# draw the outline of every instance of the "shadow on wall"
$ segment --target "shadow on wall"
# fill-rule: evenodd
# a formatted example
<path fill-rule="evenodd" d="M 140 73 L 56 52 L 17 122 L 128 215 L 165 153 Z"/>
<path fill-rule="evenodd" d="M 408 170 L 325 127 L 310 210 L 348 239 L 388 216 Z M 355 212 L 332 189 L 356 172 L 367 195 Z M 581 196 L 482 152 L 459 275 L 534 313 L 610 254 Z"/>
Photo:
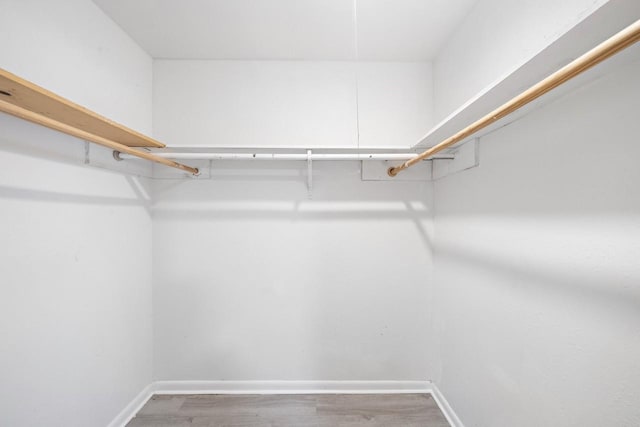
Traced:
<path fill-rule="evenodd" d="M 292 221 L 321 221 L 325 222 L 342 221 L 364 222 L 381 221 L 381 228 L 385 222 L 406 221 L 412 222 L 426 249 L 431 250 L 430 226 L 433 212 L 432 201 L 432 184 L 428 182 L 394 181 L 361 181 L 359 162 L 324 162 L 314 167 L 314 187 L 310 193 L 306 186 L 306 167 L 294 162 L 269 162 L 249 163 L 237 162 L 232 175 L 215 176 L 208 180 L 156 180 L 153 184 L 153 219 L 161 221 Z"/>
<path fill-rule="evenodd" d="M 230 209 L 222 207 L 203 209 L 174 210 L 168 209 L 153 209 L 152 214 L 154 219 L 160 220 L 181 221 L 228 221 L 233 222 L 241 220 L 268 221 L 351 221 L 358 222 L 369 221 L 400 220 L 411 221 L 415 226 L 416 232 L 420 237 L 429 254 L 433 249 L 430 235 L 425 222 L 430 220 L 430 213 L 422 207 L 415 207 L 419 203 L 404 201 L 401 209 L 375 209 L 315 210 L 303 208 L 301 202 L 291 203 L 289 207 L 284 206 L 268 209 L 254 206 L 246 209 Z"/>
<path fill-rule="evenodd" d="M 636 138 L 640 131 L 639 63 L 601 78 L 480 139 L 480 167 L 436 181 L 435 303 L 441 365 L 438 383 L 463 419 L 473 420 L 479 425 L 635 425 L 637 388 L 640 328 L 640 198 L 638 193 L 640 148 Z"/>
<path fill-rule="evenodd" d="M 85 143 L 77 139 L 21 120 L 10 116 L 0 114 L 0 126 L 3 130 L 0 141 L 0 155 L 3 159 L 8 177 L 20 177 L 19 181 L 15 179 L 0 181 L 0 198 L 34 202 L 59 203 L 105 206 L 142 206 L 150 215 L 151 199 L 147 182 L 139 177 L 113 173 L 93 167 L 85 166 Z M 13 185 L 17 181 L 21 185 Z"/>
<path fill-rule="evenodd" d="M 437 248 L 437 258 L 452 264 L 453 269 L 462 268 L 468 271 L 477 271 L 479 275 L 489 275 L 498 279 L 491 281 L 492 285 L 503 287 L 505 292 L 511 289 L 527 292 L 537 292 L 541 291 L 558 296 L 565 300 L 575 302 L 589 302 L 599 306 L 603 304 L 612 304 L 621 309 L 637 312 L 640 305 L 640 289 L 638 285 L 638 277 L 628 275 L 603 272 L 597 274 L 579 269 L 557 268 L 551 268 L 547 265 L 504 258 L 451 245 L 441 244 Z"/>
<path fill-rule="evenodd" d="M 437 241 L 435 245 L 436 257 L 451 264 L 441 278 L 444 289 L 452 278 L 474 288 L 478 279 L 485 278 L 484 285 L 522 291 L 523 298 L 534 295 L 536 290 L 574 302 L 581 300 L 593 307 L 607 307 L 606 301 L 621 309 L 637 311 L 640 306 L 640 244 L 640 196 L 638 191 L 640 147 L 636 140 L 640 130 L 638 115 L 640 104 L 638 77 L 640 60 L 620 70 L 593 82 L 482 138 L 480 145 L 481 167 L 437 181 L 435 186 Z"/>
<path fill-rule="evenodd" d="M 82 163 L 84 159 L 84 141 L 23 120 L 15 117 L 0 113 L 0 128 L 3 132 L 0 136 L 0 146 L 1 152 L 7 152 L 52 162 L 77 165 Z"/>
<path fill-rule="evenodd" d="M 92 205 L 99 206 L 136 206 L 144 208 L 147 214 L 151 215 L 151 201 L 149 196 L 145 189 L 145 185 L 138 177 L 124 176 L 123 179 L 128 184 L 128 188 L 123 186 L 122 191 L 132 194 L 133 197 L 119 197 L 102 195 L 73 193 L 16 187 L 0 185 L 0 199 L 7 199 L 24 201 L 29 202 L 40 202 L 64 204 Z"/>
<path fill-rule="evenodd" d="M 64 203 L 91 205 L 130 206 L 141 206 L 148 208 L 150 204 L 150 200 L 143 198 L 142 194 L 138 193 L 136 198 L 126 198 L 103 196 L 67 193 L 52 191 L 47 191 L 0 185 L 0 198 L 5 199 L 9 199 L 39 202 Z M 140 191 L 135 178 L 129 177 L 125 177 L 131 186 L 133 191 Z"/>

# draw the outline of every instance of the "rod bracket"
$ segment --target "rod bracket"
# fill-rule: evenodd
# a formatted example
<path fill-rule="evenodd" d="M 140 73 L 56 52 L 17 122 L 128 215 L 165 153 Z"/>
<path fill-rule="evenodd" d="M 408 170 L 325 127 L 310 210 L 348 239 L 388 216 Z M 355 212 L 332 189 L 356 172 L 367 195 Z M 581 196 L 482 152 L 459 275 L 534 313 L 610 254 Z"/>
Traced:
<path fill-rule="evenodd" d="M 310 199 L 312 198 L 313 180 L 313 171 L 312 164 L 313 166 L 312 154 L 312 150 L 308 149 L 310 150 L 307 150 L 307 182 L 308 198 Z"/>

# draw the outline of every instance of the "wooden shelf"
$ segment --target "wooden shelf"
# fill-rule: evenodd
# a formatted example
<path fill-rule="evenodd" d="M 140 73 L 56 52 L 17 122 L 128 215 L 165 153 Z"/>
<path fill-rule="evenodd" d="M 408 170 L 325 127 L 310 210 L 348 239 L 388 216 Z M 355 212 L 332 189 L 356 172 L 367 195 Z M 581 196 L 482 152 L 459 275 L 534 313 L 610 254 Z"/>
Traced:
<path fill-rule="evenodd" d="M 640 3 L 636 0 L 623 0 L 607 3 L 529 60 L 483 90 L 451 114 L 436 126 L 412 148 L 423 150 L 434 146 L 482 117 L 520 93 L 632 23 L 640 17 Z M 533 110 L 563 96 L 600 77 L 640 59 L 640 44 L 636 44 L 566 83 L 504 118 L 499 120 L 459 143 L 458 146 L 476 137 L 480 137 L 521 118 Z M 469 72 L 473 73 L 473 64 L 469 64 Z"/>
<path fill-rule="evenodd" d="M 133 147 L 141 147 L 164 148 L 164 144 L 112 121 L 0 68 L 0 111 L 39 125 L 109 148 L 115 151 L 128 154 L 187 172 L 196 175 L 200 174 L 198 169 L 156 155 L 145 150 L 138 150 Z"/>
<path fill-rule="evenodd" d="M 161 148 L 166 145 L 117 123 L 21 78 L 0 68 L 0 100 L 7 102 L 74 128 L 81 129 L 89 133 L 129 147 L 154 147 Z"/>

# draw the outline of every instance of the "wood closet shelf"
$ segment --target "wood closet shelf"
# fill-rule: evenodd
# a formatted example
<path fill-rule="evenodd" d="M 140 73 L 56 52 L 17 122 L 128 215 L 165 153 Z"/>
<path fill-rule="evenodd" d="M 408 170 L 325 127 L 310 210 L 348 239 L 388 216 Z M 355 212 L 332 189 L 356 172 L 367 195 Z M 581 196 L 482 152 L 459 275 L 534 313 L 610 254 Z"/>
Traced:
<path fill-rule="evenodd" d="M 0 100 L 4 101 L 77 129 L 81 129 L 91 134 L 131 147 L 150 147 L 163 148 L 165 145 L 153 139 L 117 123 L 34 84 L 0 68 Z"/>

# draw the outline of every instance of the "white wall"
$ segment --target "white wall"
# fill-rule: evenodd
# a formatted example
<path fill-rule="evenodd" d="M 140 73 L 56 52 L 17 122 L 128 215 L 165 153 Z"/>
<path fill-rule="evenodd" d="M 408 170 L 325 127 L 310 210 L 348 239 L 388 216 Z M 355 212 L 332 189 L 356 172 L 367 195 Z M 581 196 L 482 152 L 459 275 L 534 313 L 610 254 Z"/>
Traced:
<path fill-rule="evenodd" d="M 430 323 L 431 219 L 431 187 L 429 183 L 361 182 L 359 163 L 315 164 L 313 200 L 307 198 L 304 163 L 215 164 L 212 181 L 154 181 L 154 379 L 165 380 L 422 380 L 429 378 L 432 341 L 427 332 Z M 361 148 L 410 148 L 432 125 L 431 64 L 425 63 L 318 61 L 230 61 L 154 60 L 154 136 L 171 145 L 358 148 L 358 120 Z M 234 168 L 227 175 L 218 169 Z M 404 245 L 390 244 L 398 238 Z"/>
<path fill-rule="evenodd" d="M 151 219 L 147 209 L 144 181 L 83 166 L 84 143 L 5 115 L 0 115 L 0 233 L 3 242 L 0 248 L 0 337 L 0 424 L 10 426 L 106 426 L 151 380 Z M 151 59 L 112 23 L 92 2 L 81 0 L 51 1 L 0 0 L 2 23 L 0 29 L 1 67 L 145 133 L 151 129 Z"/>
<path fill-rule="evenodd" d="M 336 148 L 397 148 L 407 148 L 415 144 L 433 125 L 431 63 L 366 62 L 316 61 L 207 61 L 155 60 L 154 65 L 154 136 L 169 145 L 184 146 L 200 146 Z M 360 137 L 358 142 L 358 120 Z"/>
<path fill-rule="evenodd" d="M 154 377 L 159 380 L 423 380 L 431 378 L 434 340 L 429 334 L 431 322 L 431 252 L 432 214 L 431 185 L 425 182 L 361 182 L 358 163 L 318 163 L 314 167 L 313 200 L 308 199 L 304 171 L 295 163 L 269 163 L 235 171 L 236 177 L 219 176 L 211 180 L 177 181 L 158 180 L 154 182 L 153 231 L 154 297 Z M 219 170 L 226 165 L 214 162 Z"/>
<path fill-rule="evenodd" d="M 640 62 L 599 80 L 481 139 L 480 166 L 435 182 L 436 314 L 442 364 L 436 382 L 467 426 L 633 426 L 640 425 L 640 369 L 640 263 L 640 197 L 638 193 L 640 146 L 637 142 L 640 126 L 637 115 L 640 110 Z"/>
<path fill-rule="evenodd" d="M 606 0 L 565 0 L 561 1 L 547 0 L 479 0 L 471 11 L 445 44 L 441 48 L 434 61 L 434 120 L 439 122 L 487 86 L 511 73 L 608 1 Z"/>

